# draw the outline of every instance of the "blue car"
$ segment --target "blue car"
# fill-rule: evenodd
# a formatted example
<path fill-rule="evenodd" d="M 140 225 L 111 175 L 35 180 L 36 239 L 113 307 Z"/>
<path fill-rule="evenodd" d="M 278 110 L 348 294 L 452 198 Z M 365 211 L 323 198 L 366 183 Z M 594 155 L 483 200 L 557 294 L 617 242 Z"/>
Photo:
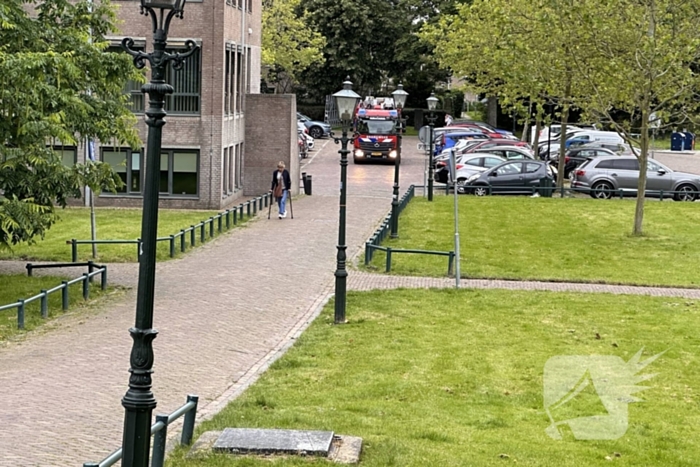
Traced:
<path fill-rule="evenodd" d="M 445 150 L 454 147 L 458 140 L 484 140 L 489 139 L 488 136 L 483 133 L 475 131 L 466 131 L 462 132 L 454 132 L 444 133 L 435 140 L 435 156 Z"/>

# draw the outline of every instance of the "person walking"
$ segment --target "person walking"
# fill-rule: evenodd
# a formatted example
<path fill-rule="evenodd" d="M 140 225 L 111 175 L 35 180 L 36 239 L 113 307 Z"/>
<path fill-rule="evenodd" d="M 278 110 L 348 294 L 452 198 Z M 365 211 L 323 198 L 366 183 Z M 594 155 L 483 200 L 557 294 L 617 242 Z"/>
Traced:
<path fill-rule="evenodd" d="M 286 217 L 286 198 L 291 188 L 291 178 L 289 172 L 285 169 L 285 165 L 283 161 L 280 161 L 277 166 L 277 170 L 273 171 L 271 190 L 278 204 L 278 218 L 281 219 Z"/>

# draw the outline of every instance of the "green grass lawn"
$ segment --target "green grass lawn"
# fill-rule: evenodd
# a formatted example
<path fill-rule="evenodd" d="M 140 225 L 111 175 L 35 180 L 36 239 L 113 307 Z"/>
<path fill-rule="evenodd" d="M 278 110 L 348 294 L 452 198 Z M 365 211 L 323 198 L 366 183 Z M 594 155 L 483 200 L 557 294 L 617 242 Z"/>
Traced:
<path fill-rule="evenodd" d="M 360 465 L 382 467 L 500 466 L 504 465 L 570 467 L 611 465 L 608 456 L 619 466 L 700 466 L 700 416 L 696 381 L 700 380 L 700 339 L 695 331 L 700 325 L 700 302 L 671 298 L 493 290 L 399 290 L 348 294 L 348 325 L 332 326 L 332 302 L 289 351 L 264 374 L 259 381 L 212 420 L 203 423 L 196 433 L 228 427 L 315 429 L 362 437 L 365 443 Z M 651 388 L 635 395 L 644 401 L 628 404 L 628 429 L 616 440 L 577 440 L 565 429 L 561 440 L 553 440 L 545 432 L 551 422 L 544 408 L 545 365 L 551 357 L 578 355 L 588 357 L 594 355 L 618 357 L 626 363 L 643 347 L 642 361 L 661 352 L 666 352 L 638 374 L 658 374 L 643 384 Z M 169 467 L 278 466 L 330 465 L 324 460 L 301 458 L 256 459 L 217 454 L 200 460 L 184 459 L 185 449 L 179 449 L 171 457 Z M 552 413 L 557 421 L 607 413 L 591 386 L 572 401 Z"/>
<path fill-rule="evenodd" d="M 645 236 L 639 237 L 631 236 L 635 202 L 631 200 L 605 200 L 515 197 L 487 197 L 459 196 L 461 273 L 463 277 L 584 281 L 699 287 L 700 283 L 700 228 L 700 206 L 696 203 L 686 203 L 649 201 L 646 205 L 644 225 Z M 449 251 L 454 249 L 453 197 L 436 196 L 431 204 L 423 198 L 415 198 L 401 215 L 399 225 L 399 239 L 384 241 L 384 247 Z M 392 274 L 439 276 L 447 273 L 447 257 L 395 253 L 392 257 Z M 385 271 L 385 254 L 377 251 L 369 269 Z"/>
<path fill-rule="evenodd" d="M 76 272 L 68 277 L 53 276 L 29 277 L 23 275 L 9 275 L 1 276 L 2 284 L 0 288 L 0 305 L 14 303 L 19 299 L 26 299 L 38 294 L 43 290 L 48 290 L 60 285 L 63 280 L 70 280 L 79 276 L 84 271 Z M 25 305 L 25 331 L 19 330 L 17 326 L 17 308 L 0 311 L 0 342 L 36 328 L 47 322 L 41 316 L 40 299 L 37 300 Z M 79 308 L 104 294 L 100 287 L 100 277 L 96 276 L 94 283 L 90 287 L 90 301 L 85 303 L 82 294 L 82 283 L 77 283 L 69 286 L 69 311 L 74 311 Z M 49 295 L 48 302 L 48 319 L 54 318 L 64 313 L 62 309 L 62 298 L 61 291 L 57 291 Z"/>
<path fill-rule="evenodd" d="M 14 246 L 11 252 L 0 250 L 0 259 L 13 260 L 65 261 L 71 261 L 71 246 L 66 244 L 67 240 L 75 239 L 82 240 L 90 240 L 90 212 L 88 208 L 71 208 L 59 210 L 60 220 L 48 231 L 44 240 L 39 239 L 32 245 L 22 244 Z M 135 240 L 141 236 L 141 209 L 128 209 L 98 208 L 96 212 L 97 240 Z M 172 210 L 159 210 L 158 237 L 166 237 L 218 214 L 214 211 Z M 120 244 L 118 245 L 97 245 L 98 256 L 97 261 L 112 262 L 137 262 L 136 244 Z M 92 249 L 90 245 L 78 245 L 79 262 L 92 259 Z M 157 256 L 158 260 L 169 259 L 169 242 L 159 242 Z M 176 243 L 176 254 L 180 251 L 179 238 Z M 196 242 L 200 244 L 200 233 L 197 229 Z M 189 250 L 189 234 L 186 241 Z M 207 240 L 209 237 L 208 226 L 206 232 Z"/>

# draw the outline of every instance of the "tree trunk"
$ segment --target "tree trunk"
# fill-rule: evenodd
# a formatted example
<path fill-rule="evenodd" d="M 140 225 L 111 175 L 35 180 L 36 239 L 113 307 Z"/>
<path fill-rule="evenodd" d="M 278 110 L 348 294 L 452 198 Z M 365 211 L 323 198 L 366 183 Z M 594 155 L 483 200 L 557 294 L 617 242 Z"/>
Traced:
<path fill-rule="evenodd" d="M 498 101 L 497 97 L 493 96 L 489 96 L 487 100 L 487 123 L 492 126 L 497 128 L 497 121 Z"/>
<path fill-rule="evenodd" d="M 633 235 L 639 236 L 643 235 L 643 225 L 645 198 L 645 189 L 646 187 L 649 143 L 649 136 L 648 131 L 650 110 L 648 101 L 646 99 L 642 102 L 641 117 L 641 129 L 639 161 L 639 174 L 637 190 L 637 195 L 634 218 Z"/>
<path fill-rule="evenodd" d="M 561 118 L 561 124 L 560 143 L 558 164 L 557 187 L 560 191 L 562 199 L 564 196 L 564 191 L 563 189 L 565 172 L 566 134 L 569 112 L 569 100 L 571 93 L 571 75 L 567 75 L 567 80 L 565 88 L 565 92 L 563 98 L 563 102 Z"/>
<path fill-rule="evenodd" d="M 96 222 L 95 215 L 94 198 L 94 194 L 93 190 L 90 190 L 89 200 L 90 202 L 90 208 L 91 230 L 91 240 L 94 242 L 96 241 Z M 92 258 L 96 260 L 97 254 L 97 247 L 95 243 L 92 243 Z"/>
<path fill-rule="evenodd" d="M 532 144 L 535 159 L 540 159 L 539 152 L 539 137 L 541 129 L 542 117 L 540 111 L 540 106 L 535 102 L 535 132 Z"/>
<path fill-rule="evenodd" d="M 528 105 L 528 109 L 527 116 L 525 119 L 521 139 L 521 141 L 525 142 L 529 142 L 529 137 L 528 133 L 530 130 L 530 124 L 532 109 L 532 101 L 530 101 Z"/>

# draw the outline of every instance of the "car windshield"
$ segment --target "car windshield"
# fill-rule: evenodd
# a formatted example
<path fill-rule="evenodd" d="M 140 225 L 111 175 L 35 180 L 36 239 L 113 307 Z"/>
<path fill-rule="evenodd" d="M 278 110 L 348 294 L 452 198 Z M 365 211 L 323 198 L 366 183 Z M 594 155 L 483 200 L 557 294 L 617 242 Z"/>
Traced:
<path fill-rule="evenodd" d="M 394 121 L 390 120 L 359 120 L 358 125 L 357 132 L 365 134 L 395 134 L 395 128 Z"/>

